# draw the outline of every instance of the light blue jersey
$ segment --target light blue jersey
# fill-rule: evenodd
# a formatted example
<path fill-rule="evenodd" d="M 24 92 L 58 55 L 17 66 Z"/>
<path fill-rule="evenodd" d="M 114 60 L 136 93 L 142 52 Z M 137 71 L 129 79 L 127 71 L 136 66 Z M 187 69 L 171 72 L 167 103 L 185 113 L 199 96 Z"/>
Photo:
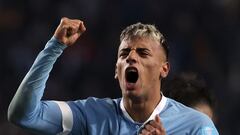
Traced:
<path fill-rule="evenodd" d="M 18 125 L 35 133 L 42 135 L 68 135 L 66 134 L 73 135 L 137 135 L 146 122 L 153 120 L 155 115 L 159 115 L 166 131 L 167 135 L 219 135 L 212 121 L 205 115 L 169 98 L 162 96 L 161 100 L 147 121 L 143 123 L 137 123 L 132 119 L 124 108 L 122 98 L 116 99 L 112 99 L 108 98 L 102 99 L 92 97 L 82 100 L 64 102 L 66 101 L 41 101 L 41 100 L 49 74 L 55 62 L 67 46 L 61 44 L 53 37 L 47 44 L 43 51 L 41 51 L 30 70 L 25 77 L 20 86 L 9 107 L 9 113 L 12 117 L 11 121 Z M 15 113 L 18 109 L 22 110 L 16 114 Z"/>

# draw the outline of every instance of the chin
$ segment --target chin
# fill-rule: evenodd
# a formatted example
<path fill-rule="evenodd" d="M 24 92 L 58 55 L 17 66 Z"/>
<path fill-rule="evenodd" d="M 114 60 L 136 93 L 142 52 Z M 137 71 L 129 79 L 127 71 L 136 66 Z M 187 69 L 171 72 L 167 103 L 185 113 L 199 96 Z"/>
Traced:
<path fill-rule="evenodd" d="M 124 96 L 132 100 L 136 100 L 136 101 L 140 100 L 144 97 L 142 93 L 138 90 L 126 90 L 124 94 Z"/>

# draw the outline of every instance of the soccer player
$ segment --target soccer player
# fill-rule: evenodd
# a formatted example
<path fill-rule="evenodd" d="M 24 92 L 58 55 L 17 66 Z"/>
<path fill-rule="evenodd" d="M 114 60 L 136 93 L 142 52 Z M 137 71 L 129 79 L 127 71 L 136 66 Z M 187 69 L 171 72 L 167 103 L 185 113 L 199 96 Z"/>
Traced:
<path fill-rule="evenodd" d="M 202 135 L 207 134 L 212 135 L 219 134 L 211 120 L 206 116 L 199 112 L 187 107 L 182 104 L 164 96 L 161 92 L 161 80 L 167 76 L 169 71 L 168 54 L 168 47 L 163 36 L 155 26 L 147 24 L 137 23 L 129 26 L 122 31 L 120 38 L 120 44 L 118 52 L 118 58 L 116 64 L 116 71 L 115 78 L 118 79 L 120 87 L 122 91 L 122 97 L 117 99 L 106 98 L 102 99 L 92 97 L 85 99 L 74 101 L 42 101 L 41 99 L 44 92 L 45 85 L 52 67 L 57 59 L 67 47 L 72 46 L 86 29 L 82 21 L 65 18 L 63 18 L 60 23 L 53 36 L 48 42 L 45 47 L 38 55 L 30 70 L 25 77 L 19 87 L 9 106 L 8 115 L 8 119 L 15 124 L 38 134 L 56 135 L 54 134 L 65 135 L 133 135 L 140 134 L 145 135 L 149 134 L 162 135 L 170 134 L 177 135 L 189 134 L 196 135 Z"/>

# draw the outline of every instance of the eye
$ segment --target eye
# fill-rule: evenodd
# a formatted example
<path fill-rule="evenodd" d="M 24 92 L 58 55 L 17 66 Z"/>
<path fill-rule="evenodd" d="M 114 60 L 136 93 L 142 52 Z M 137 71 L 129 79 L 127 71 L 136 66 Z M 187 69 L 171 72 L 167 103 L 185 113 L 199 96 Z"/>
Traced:
<path fill-rule="evenodd" d="M 121 52 L 119 56 L 119 57 L 123 57 L 124 58 L 128 56 L 129 52 Z"/>
<path fill-rule="evenodd" d="M 131 50 L 128 48 L 124 48 L 126 49 L 122 49 L 120 52 L 119 57 L 126 58 L 129 54 Z"/>
<path fill-rule="evenodd" d="M 148 52 L 142 51 L 138 53 L 143 56 L 149 55 L 148 54 Z"/>
<path fill-rule="evenodd" d="M 147 49 L 139 48 L 137 51 L 140 56 L 143 57 L 148 57 L 146 56 L 150 55 L 148 50 Z"/>

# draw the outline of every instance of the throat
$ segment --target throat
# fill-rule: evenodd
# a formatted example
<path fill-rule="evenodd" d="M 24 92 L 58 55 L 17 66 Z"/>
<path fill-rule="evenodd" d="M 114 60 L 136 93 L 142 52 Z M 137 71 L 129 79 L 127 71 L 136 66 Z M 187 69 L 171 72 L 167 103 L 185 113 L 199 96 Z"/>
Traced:
<path fill-rule="evenodd" d="M 132 102 L 131 100 L 127 100 L 123 102 L 125 108 L 127 112 L 130 116 L 135 122 L 143 123 L 149 119 L 154 110 L 158 104 L 160 100 L 160 98 L 158 101 L 154 103 L 149 101 L 147 101 L 139 103 L 140 102 L 136 103 Z"/>
<path fill-rule="evenodd" d="M 148 120 L 148 119 L 151 115 L 153 111 L 154 110 L 150 111 L 147 109 L 129 109 L 128 113 L 132 119 L 136 122 L 143 123 Z"/>

